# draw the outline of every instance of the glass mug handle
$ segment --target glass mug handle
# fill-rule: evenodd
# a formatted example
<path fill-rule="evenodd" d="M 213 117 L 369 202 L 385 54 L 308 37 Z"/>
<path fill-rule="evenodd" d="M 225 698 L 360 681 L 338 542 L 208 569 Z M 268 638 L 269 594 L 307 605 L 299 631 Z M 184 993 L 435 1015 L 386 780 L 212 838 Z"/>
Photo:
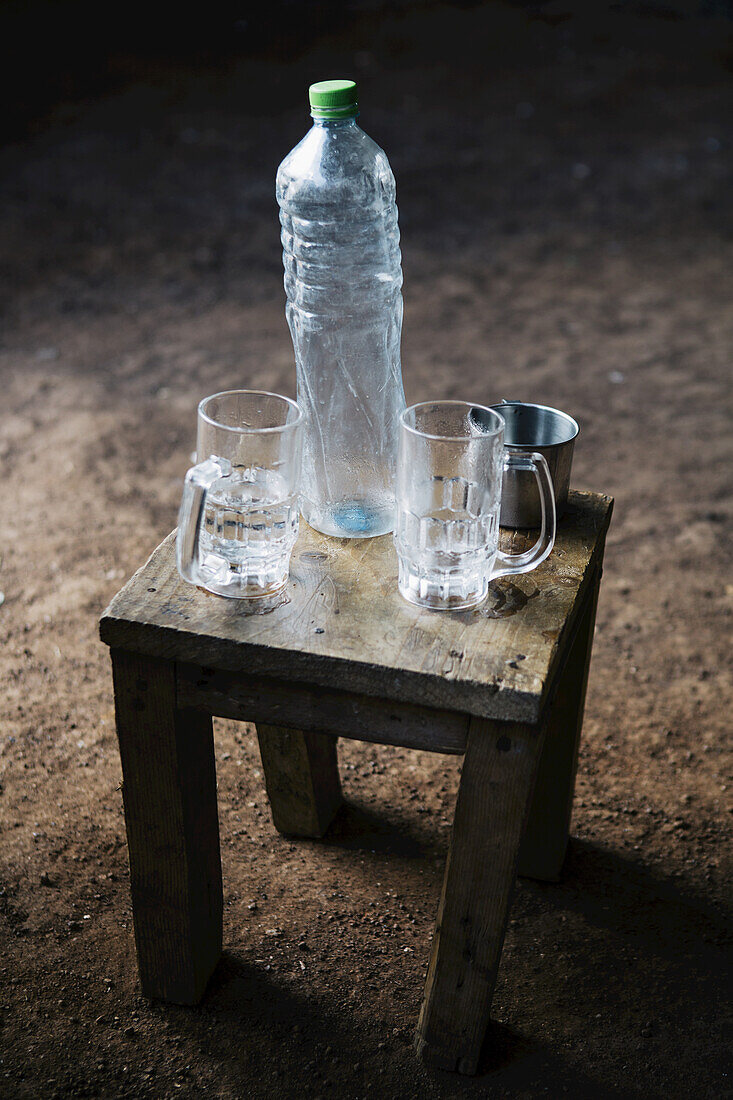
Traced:
<path fill-rule="evenodd" d="M 176 544 L 177 566 L 182 578 L 193 584 L 198 584 L 199 552 L 199 540 L 204 504 L 207 492 L 214 482 L 231 474 L 232 466 L 228 459 L 211 456 L 208 459 L 190 468 L 186 474 L 179 514 Z"/>
<path fill-rule="evenodd" d="M 556 534 L 556 513 L 553 482 L 546 460 L 543 455 L 537 452 L 528 452 L 515 451 L 504 453 L 504 469 L 512 469 L 533 472 L 537 481 L 540 496 L 541 516 L 541 527 L 540 534 L 535 544 L 526 553 L 510 554 L 497 551 L 496 560 L 497 566 L 492 571 L 492 579 L 502 576 L 528 572 L 533 569 L 548 557 L 553 547 Z"/>

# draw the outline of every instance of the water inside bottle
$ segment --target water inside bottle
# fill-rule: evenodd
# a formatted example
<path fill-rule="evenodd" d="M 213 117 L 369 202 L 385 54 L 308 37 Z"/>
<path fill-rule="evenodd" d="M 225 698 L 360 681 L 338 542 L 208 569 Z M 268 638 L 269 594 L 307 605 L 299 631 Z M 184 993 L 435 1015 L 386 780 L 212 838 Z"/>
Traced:
<path fill-rule="evenodd" d="M 338 538 L 368 538 L 392 532 L 394 522 L 394 497 L 386 493 L 377 499 L 349 499 L 319 506 L 305 499 L 301 500 L 301 512 L 306 522 L 320 532 Z"/>

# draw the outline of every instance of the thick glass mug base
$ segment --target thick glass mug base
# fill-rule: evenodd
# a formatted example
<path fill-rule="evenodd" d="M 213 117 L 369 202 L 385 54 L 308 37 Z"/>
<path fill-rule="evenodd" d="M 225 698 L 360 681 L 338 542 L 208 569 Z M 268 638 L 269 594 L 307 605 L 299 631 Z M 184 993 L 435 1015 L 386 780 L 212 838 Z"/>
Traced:
<path fill-rule="evenodd" d="M 398 587 L 403 598 L 415 605 L 436 610 L 461 610 L 474 608 L 483 602 L 488 595 L 489 577 L 487 569 L 465 571 L 420 567 L 419 563 L 398 554 Z"/>
<path fill-rule="evenodd" d="M 260 599 L 274 595 L 282 591 L 287 584 L 289 573 L 290 552 L 286 557 L 267 561 L 251 562 L 234 566 L 224 558 L 211 554 L 204 556 L 199 567 L 197 581 L 200 586 L 213 594 L 238 599 Z"/>

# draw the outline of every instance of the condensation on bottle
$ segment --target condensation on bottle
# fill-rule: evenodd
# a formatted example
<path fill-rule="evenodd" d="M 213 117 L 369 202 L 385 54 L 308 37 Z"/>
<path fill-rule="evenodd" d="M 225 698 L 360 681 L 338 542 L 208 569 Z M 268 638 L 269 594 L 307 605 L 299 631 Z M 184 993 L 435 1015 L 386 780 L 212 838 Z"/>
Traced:
<path fill-rule="evenodd" d="M 285 158 L 278 169 L 276 190 L 280 211 L 287 318 L 295 352 L 298 400 L 305 414 L 301 514 L 318 531 L 334 537 L 371 537 L 394 529 L 394 481 L 399 415 L 405 406 L 400 360 L 402 316 L 402 271 L 394 177 L 385 153 L 357 124 L 357 89 L 353 81 L 335 80 L 312 85 L 309 91 L 313 127 Z"/>

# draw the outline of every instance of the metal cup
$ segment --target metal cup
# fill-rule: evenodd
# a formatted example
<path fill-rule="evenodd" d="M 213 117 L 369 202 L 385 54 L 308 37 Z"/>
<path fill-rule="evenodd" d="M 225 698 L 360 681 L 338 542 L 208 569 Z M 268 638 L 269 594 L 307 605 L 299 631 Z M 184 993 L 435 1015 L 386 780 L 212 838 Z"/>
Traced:
<path fill-rule="evenodd" d="M 507 450 L 527 450 L 540 452 L 547 461 L 553 481 L 558 521 L 562 515 L 567 503 L 574 444 L 580 430 L 577 422 L 569 415 L 559 410 L 536 404 L 503 401 L 491 407 L 505 419 L 504 443 Z M 540 501 L 534 476 L 526 471 L 509 467 L 504 473 L 501 503 L 500 526 L 526 528 L 539 527 L 541 523 Z"/>

